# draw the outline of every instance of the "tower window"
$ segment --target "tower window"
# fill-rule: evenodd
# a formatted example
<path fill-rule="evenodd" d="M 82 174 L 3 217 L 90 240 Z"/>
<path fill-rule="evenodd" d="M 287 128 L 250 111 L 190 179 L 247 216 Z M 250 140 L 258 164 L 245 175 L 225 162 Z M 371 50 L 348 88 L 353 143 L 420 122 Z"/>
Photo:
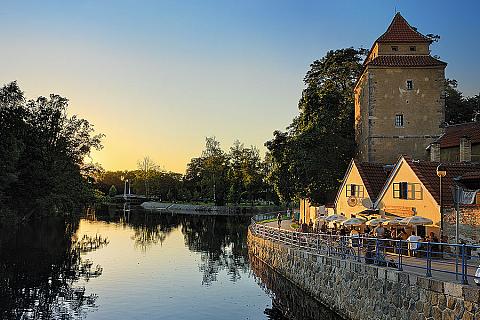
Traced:
<path fill-rule="evenodd" d="M 398 46 L 393 46 L 391 47 L 392 51 L 398 51 Z"/>
<path fill-rule="evenodd" d="M 413 80 L 407 80 L 406 82 L 406 86 L 407 90 L 412 90 L 413 88 Z"/>
<path fill-rule="evenodd" d="M 414 52 L 415 50 L 416 52 L 416 46 L 410 46 L 410 51 Z"/>
<path fill-rule="evenodd" d="M 395 127 L 401 128 L 404 127 L 404 119 L 403 114 L 397 114 L 395 117 Z"/>

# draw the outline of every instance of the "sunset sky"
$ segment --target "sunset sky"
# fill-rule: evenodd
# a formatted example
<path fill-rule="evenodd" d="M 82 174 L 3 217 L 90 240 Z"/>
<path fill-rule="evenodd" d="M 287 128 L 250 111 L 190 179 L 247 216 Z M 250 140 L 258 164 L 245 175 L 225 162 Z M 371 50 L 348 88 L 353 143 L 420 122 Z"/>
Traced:
<path fill-rule="evenodd" d="M 479 36 L 480 32 L 480 1 L 395 1 L 379 0 L 367 1 L 241 0 L 211 1 L 207 0 L 133 1 L 64 0 L 60 1 L 0 1 L 0 24 L 2 33 L 0 81 L 4 84 L 16 79 L 28 98 L 57 93 L 70 99 L 70 114 L 77 114 L 93 123 L 97 131 L 105 134 L 104 149 L 93 154 L 93 161 L 98 162 L 107 170 L 134 169 L 138 160 L 147 154 L 164 169 L 183 172 L 189 159 L 200 154 L 206 136 L 216 136 L 227 150 L 236 138 L 248 145 L 256 145 L 264 152 L 263 142 L 271 138 L 273 130 L 285 128 L 297 112 L 297 104 L 303 86 L 302 79 L 312 61 L 325 55 L 327 50 L 353 46 L 369 48 L 374 40 L 386 30 L 397 8 L 407 20 L 421 32 L 440 34 L 441 41 L 433 46 L 433 54 L 448 62 L 447 77 L 457 79 L 465 95 L 479 94 L 480 90 Z"/>

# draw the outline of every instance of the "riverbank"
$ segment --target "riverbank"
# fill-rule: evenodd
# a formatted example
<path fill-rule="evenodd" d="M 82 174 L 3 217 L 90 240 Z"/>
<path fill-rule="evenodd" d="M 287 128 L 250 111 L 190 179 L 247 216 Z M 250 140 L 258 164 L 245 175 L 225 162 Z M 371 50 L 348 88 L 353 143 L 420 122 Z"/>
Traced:
<path fill-rule="evenodd" d="M 166 211 L 178 213 L 193 214 L 198 213 L 216 215 L 251 215 L 268 212 L 275 212 L 285 210 L 284 207 L 272 205 L 270 206 L 220 206 L 208 205 L 188 204 L 168 203 L 149 201 L 141 204 L 141 207 L 147 210 L 158 211 Z"/>
<path fill-rule="evenodd" d="M 258 237 L 249 230 L 247 240 L 249 252 L 261 260 L 322 303 L 329 306 L 337 313 L 347 319 L 357 320 L 378 319 L 436 319 L 480 319 L 479 289 L 472 286 L 464 286 L 457 283 L 442 281 L 383 267 L 345 260 L 336 257 L 324 256 L 277 242 Z"/>

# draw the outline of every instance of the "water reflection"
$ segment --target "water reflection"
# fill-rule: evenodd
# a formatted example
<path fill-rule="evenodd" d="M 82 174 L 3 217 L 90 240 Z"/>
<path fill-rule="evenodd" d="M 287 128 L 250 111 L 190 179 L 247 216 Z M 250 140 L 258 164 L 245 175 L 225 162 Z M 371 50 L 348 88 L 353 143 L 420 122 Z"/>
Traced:
<path fill-rule="evenodd" d="M 266 308 L 264 312 L 268 319 L 274 320 L 295 319 L 303 319 L 307 320 L 311 319 L 324 320 L 341 320 L 342 318 L 317 301 L 306 294 L 296 286 L 273 270 L 256 257 L 252 255 L 250 257 L 250 265 L 259 285 L 272 296 L 272 308 Z"/>
<path fill-rule="evenodd" d="M 102 268 L 91 261 L 82 259 L 83 254 L 97 249 L 108 244 L 108 240 L 98 236 L 94 238 L 83 237 L 79 240 L 75 239 L 74 234 L 78 227 L 78 221 L 67 221 L 63 219 L 48 219 L 14 227 L 4 226 L 0 229 L 0 314 L 3 319 L 41 319 L 60 318 L 65 319 L 84 318 L 87 309 L 95 307 L 96 296 L 92 294 L 86 294 L 84 287 L 77 286 L 76 282 L 81 279 L 86 280 L 101 276 Z"/>
<path fill-rule="evenodd" d="M 103 221 L 117 222 L 122 223 L 133 229 L 132 239 L 138 249 L 145 252 L 152 246 L 162 244 L 170 233 L 179 228 L 184 236 L 185 245 L 188 249 L 201 255 L 199 270 L 203 275 L 201 284 L 208 285 L 217 280 L 218 271 L 226 270 L 231 281 L 235 282 L 241 278 L 241 273 L 248 273 L 248 252 L 246 242 L 247 227 L 250 219 L 245 217 L 194 215 L 177 214 L 170 212 L 161 213 L 130 209 L 126 211 L 124 207 L 123 210 L 103 212 L 97 212 L 96 219 Z"/>
<path fill-rule="evenodd" d="M 211 282 L 216 281 L 219 270 L 226 270 L 230 280 L 234 282 L 240 279 L 242 273 L 248 272 L 248 253 L 245 239 L 247 231 L 248 218 L 242 217 L 212 216 L 197 216 L 186 219 L 182 219 L 182 226 L 181 230 L 185 237 L 185 242 L 190 250 L 201 253 L 201 263 L 199 268 L 203 275 L 202 284 L 209 285 Z"/>
<path fill-rule="evenodd" d="M 87 318 L 116 319 L 148 318 L 197 319 L 219 320 L 227 318 L 236 319 L 339 319 L 282 278 L 271 272 L 255 259 L 250 266 L 246 240 L 249 217 L 210 216 L 147 212 L 142 210 L 125 211 L 121 208 L 92 212 L 82 221 L 75 220 L 49 219 L 14 228 L 0 227 L 0 319 L 83 319 Z"/>

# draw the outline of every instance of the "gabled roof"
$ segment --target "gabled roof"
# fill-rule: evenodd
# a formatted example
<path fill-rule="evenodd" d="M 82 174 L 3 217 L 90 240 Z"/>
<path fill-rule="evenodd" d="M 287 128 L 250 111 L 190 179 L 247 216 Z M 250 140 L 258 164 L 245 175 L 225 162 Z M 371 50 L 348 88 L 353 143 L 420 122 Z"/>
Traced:
<path fill-rule="evenodd" d="M 400 42 L 425 43 L 430 43 L 433 41 L 419 32 L 408 23 L 403 17 L 400 13 L 396 13 L 391 23 L 386 32 L 377 39 L 376 42 L 391 42 L 396 43 Z"/>
<path fill-rule="evenodd" d="M 393 180 L 400 167 L 402 162 L 405 161 L 409 166 L 423 185 L 439 205 L 440 201 L 440 182 L 436 172 L 439 162 L 433 162 L 418 160 L 413 160 L 406 156 L 401 156 L 390 175 L 385 185 L 382 189 L 375 204 L 376 208 L 381 198 L 386 191 Z M 471 172 L 480 171 L 480 164 L 462 163 L 442 163 L 441 166 L 446 172 L 446 176 L 442 178 L 442 195 L 443 205 L 446 207 L 453 206 L 453 195 L 452 191 L 454 186 L 454 178 L 459 177 Z"/>
<path fill-rule="evenodd" d="M 384 164 L 363 162 L 355 162 L 356 166 L 358 170 L 363 182 L 372 202 L 375 202 L 376 199 L 387 179 L 390 171 Z"/>
<path fill-rule="evenodd" d="M 418 67 L 441 66 L 445 66 L 448 64 L 439 60 L 428 55 L 387 55 L 383 56 L 378 56 L 367 63 L 366 65 L 371 66 L 399 67 Z"/>
<path fill-rule="evenodd" d="M 454 187 L 454 178 L 462 176 L 470 172 L 479 171 L 480 169 L 480 164 L 462 163 L 442 163 L 441 166 L 447 172 L 446 176 L 442 178 L 442 198 L 444 206 L 453 206 L 453 195 L 452 191 Z M 440 163 L 436 162 L 413 160 L 406 158 L 407 161 L 414 172 L 438 203 L 440 202 L 440 193 L 439 178 L 436 173 L 436 169 Z"/>
<path fill-rule="evenodd" d="M 460 145 L 460 140 L 462 137 L 466 137 L 470 138 L 472 143 L 480 143 L 480 122 L 469 122 L 471 123 L 466 123 L 448 126 L 445 129 L 445 133 L 436 140 L 435 143 L 439 143 L 441 148 L 446 148 L 458 146 Z"/>
<path fill-rule="evenodd" d="M 340 195 L 352 170 L 354 164 L 358 171 L 363 183 L 372 202 L 373 203 L 376 199 L 386 180 L 389 174 L 390 170 L 385 164 L 376 163 L 360 162 L 352 159 L 346 172 L 343 180 L 338 192 L 335 200 L 335 204 L 337 203 L 339 195 Z"/>

